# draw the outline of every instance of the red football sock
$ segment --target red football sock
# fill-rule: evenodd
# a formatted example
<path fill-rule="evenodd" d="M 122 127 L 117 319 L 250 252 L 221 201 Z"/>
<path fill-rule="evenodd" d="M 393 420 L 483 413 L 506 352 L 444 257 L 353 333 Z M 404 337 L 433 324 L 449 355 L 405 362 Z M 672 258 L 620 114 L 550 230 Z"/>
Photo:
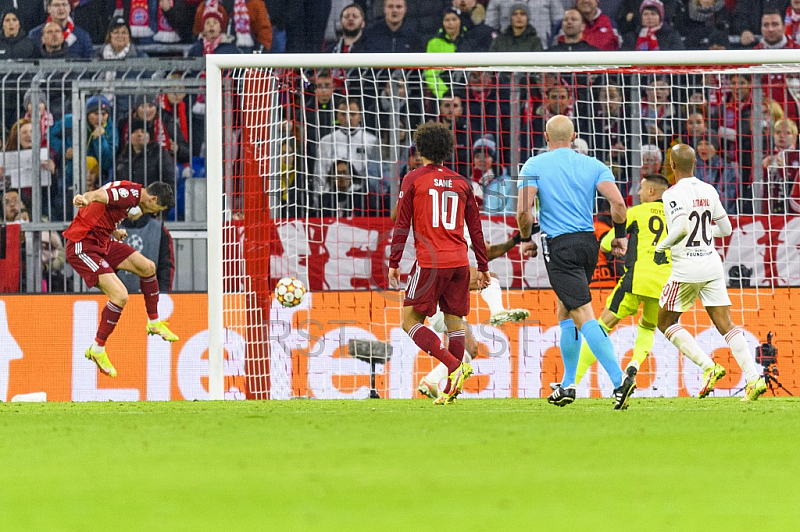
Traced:
<path fill-rule="evenodd" d="M 460 365 L 460 361 L 443 346 L 439 337 L 431 330 L 419 323 L 412 327 L 408 334 L 411 338 L 422 350 L 427 352 L 445 365 L 450 373 L 456 370 Z"/>
<path fill-rule="evenodd" d="M 448 349 L 453 356 L 460 361 L 463 361 L 465 349 L 465 330 L 449 332 L 447 333 L 448 339 Z"/>
<path fill-rule="evenodd" d="M 159 287 L 156 275 L 148 278 L 140 277 L 140 287 L 145 300 L 146 311 L 150 320 L 158 320 Z"/>
<path fill-rule="evenodd" d="M 109 301 L 101 314 L 101 319 L 95 340 L 98 346 L 104 346 L 108 337 L 114 330 L 121 315 L 123 308 L 116 305 Z"/>

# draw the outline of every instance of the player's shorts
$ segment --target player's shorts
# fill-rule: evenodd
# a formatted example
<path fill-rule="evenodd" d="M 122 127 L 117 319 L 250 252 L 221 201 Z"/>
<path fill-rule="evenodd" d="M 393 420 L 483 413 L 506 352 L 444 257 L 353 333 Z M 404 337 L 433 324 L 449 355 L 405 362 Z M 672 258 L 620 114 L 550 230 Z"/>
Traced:
<path fill-rule="evenodd" d="M 100 246 L 90 241 L 83 241 L 75 243 L 68 241 L 66 247 L 66 260 L 81 277 L 89 287 L 96 286 L 100 274 L 110 273 L 114 274 L 117 266 L 136 251 L 132 247 L 125 243 L 114 240 L 110 240 L 106 246 Z"/>
<path fill-rule="evenodd" d="M 642 319 L 652 325 L 657 325 L 659 302 L 658 298 L 638 295 L 625 290 L 621 280 L 612 292 L 608 297 L 606 303 L 606 307 L 616 318 L 621 320 L 629 316 L 635 316 L 638 312 L 640 305 L 642 306 Z"/>
<path fill-rule="evenodd" d="M 723 277 L 712 280 L 701 282 L 687 282 L 674 280 L 670 278 L 663 288 L 659 304 L 664 310 L 684 313 L 693 307 L 698 296 L 705 307 L 724 306 L 730 306 L 731 303 Z"/>
<path fill-rule="evenodd" d="M 443 313 L 464 317 L 470 312 L 470 293 L 469 289 L 470 275 L 470 268 L 466 266 L 454 268 L 422 268 L 416 262 L 410 275 L 403 305 L 413 307 L 415 311 L 429 317 L 434 315 L 437 311 L 437 304 Z"/>
<path fill-rule="evenodd" d="M 580 232 L 560 235 L 554 238 L 547 238 L 542 247 L 546 268 L 551 285 L 559 299 L 569 311 L 591 302 L 591 293 L 589 289 L 589 285 L 597 263 L 599 251 L 599 244 L 593 232 Z"/>

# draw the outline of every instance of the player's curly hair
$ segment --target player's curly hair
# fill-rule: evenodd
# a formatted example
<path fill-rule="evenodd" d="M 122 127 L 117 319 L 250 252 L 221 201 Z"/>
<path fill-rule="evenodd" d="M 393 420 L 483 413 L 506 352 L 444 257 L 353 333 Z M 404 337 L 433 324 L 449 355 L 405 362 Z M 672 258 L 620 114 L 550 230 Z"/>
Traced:
<path fill-rule="evenodd" d="M 454 145 L 454 141 L 452 131 L 445 124 L 437 122 L 429 122 L 419 125 L 414 134 L 414 142 L 420 155 L 436 164 L 441 164 L 452 156 Z"/>
<path fill-rule="evenodd" d="M 168 184 L 161 181 L 157 181 L 149 185 L 146 189 L 149 194 L 158 198 L 158 204 L 171 210 L 175 205 L 175 195 L 172 187 Z"/>

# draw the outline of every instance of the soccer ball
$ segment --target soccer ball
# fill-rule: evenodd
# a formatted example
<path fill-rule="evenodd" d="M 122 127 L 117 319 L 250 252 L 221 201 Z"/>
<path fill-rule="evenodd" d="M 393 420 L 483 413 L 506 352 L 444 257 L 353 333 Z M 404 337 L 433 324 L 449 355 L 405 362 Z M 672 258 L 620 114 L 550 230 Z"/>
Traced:
<path fill-rule="evenodd" d="M 306 292 L 306 288 L 303 282 L 293 277 L 286 277 L 279 280 L 275 289 L 275 295 L 277 300 L 285 307 L 294 307 L 300 304 Z"/>

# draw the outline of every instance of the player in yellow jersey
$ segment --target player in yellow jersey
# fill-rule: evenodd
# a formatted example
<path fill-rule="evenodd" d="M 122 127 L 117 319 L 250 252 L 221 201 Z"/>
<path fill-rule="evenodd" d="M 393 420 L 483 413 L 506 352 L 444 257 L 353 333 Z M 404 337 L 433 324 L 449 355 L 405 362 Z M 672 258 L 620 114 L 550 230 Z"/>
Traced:
<path fill-rule="evenodd" d="M 626 374 L 634 378 L 640 366 L 651 350 L 654 342 L 654 334 L 658 319 L 659 301 L 663 287 L 671 273 L 671 264 L 656 264 L 653 260 L 656 245 L 667 234 L 662 195 L 669 187 L 668 179 L 658 174 L 649 174 L 642 179 L 639 194 L 642 203 L 627 210 L 627 231 L 629 239 L 625 262 L 625 272 L 608 298 L 599 320 L 601 326 L 608 334 L 623 318 L 637 314 L 641 305 L 642 315 L 639 321 L 633 357 L 625 370 Z M 595 362 L 596 358 L 584 340 L 581 348 L 575 383 L 580 381 L 590 366 Z M 610 242 L 614 235 L 611 231 L 601 242 L 601 247 L 604 251 L 611 250 Z"/>

